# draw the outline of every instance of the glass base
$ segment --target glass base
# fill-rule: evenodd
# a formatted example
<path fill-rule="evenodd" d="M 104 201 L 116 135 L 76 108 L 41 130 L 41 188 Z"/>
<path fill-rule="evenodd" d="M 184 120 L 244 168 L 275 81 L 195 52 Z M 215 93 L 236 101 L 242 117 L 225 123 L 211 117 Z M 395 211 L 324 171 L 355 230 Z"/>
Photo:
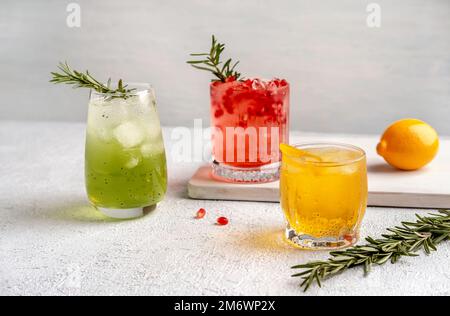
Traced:
<path fill-rule="evenodd" d="M 212 167 L 212 175 L 220 180 L 225 181 L 245 183 L 260 183 L 277 181 L 279 179 L 280 169 L 280 164 L 279 162 L 261 166 L 259 167 L 246 168 L 240 167 L 235 167 L 223 164 L 213 160 Z"/>
<path fill-rule="evenodd" d="M 100 207 L 96 207 L 100 212 L 107 216 L 111 218 L 120 219 L 131 219 L 141 217 L 144 215 L 144 209 L 147 207 L 143 207 L 124 209 L 116 209 Z"/>
<path fill-rule="evenodd" d="M 334 237 L 326 237 L 316 238 L 309 235 L 303 234 L 299 234 L 293 229 L 288 226 L 285 232 L 285 236 L 288 242 L 294 245 L 295 247 L 308 250 L 334 250 L 351 246 L 357 242 L 359 238 L 359 233 L 347 234 L 343 236 L 338 238 Z"/>

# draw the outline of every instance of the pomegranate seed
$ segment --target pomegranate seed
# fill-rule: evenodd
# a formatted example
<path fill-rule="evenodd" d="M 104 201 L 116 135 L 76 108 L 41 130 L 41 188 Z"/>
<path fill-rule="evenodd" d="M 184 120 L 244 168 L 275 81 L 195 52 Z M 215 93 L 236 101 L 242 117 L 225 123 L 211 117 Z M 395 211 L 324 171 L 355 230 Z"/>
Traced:
<path fill-rule="evenodd" d="M 223 226 L 223 225 L 227 225 L 229 221 L 226 217 L 219 217 L 217 220 L 217 224 Z"/>
<path fill-rule="evenodd" d="M 217 109 L 219 110 L 216 110 L 214 114 L 215 118 L 217 118 L 221 117 L 224 113 L 225 112 L 221 109 Z"/>
<path fill-rule="evenodd" d="M 204 208 L 200 208 L 197 212 L 196 214 L 196 218 L 199 219 L 203 218 L 206 214 L 206 210 Z"/>
<path fill-rule="evenodd" d="M 225 82 L 232 82 L 236 80 L 237 79 L 233 76 L 228 76 L 230 77 L 226 78 Z"/>
<path fill-rule="evenodd" d="M 248 79 L 244 81 L 244 84 L 248 86 L 249 87 L 251 87 L 253 83 L 253 80 L 249 79 Z"/>

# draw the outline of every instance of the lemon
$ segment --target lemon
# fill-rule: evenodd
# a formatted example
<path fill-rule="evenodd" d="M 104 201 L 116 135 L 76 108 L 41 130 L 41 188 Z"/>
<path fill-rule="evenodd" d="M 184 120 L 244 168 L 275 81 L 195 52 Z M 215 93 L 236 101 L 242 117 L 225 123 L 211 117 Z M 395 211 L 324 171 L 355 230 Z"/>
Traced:
<path fill-rule="evenodd" d="M 287 144 L 281 143 L 280 146 L 280 150 L 282 154 L 295 158 L 303 158 L 308 159 L 308 158 L 313 161 L 320 162 L 322 161 L 321 157 L 318 156 L 301 149 L 295 147 Z"/>
<path fill-rule="evenodd" d="M 439 147 L 439 137 L 435 130 L 428 124 L 418 119 L 402 119 L 391 124 L 385 131 L 382 136 L 380 141 L 377 146 L 377 153 L 385 159 L 387 163 L 399 169 L 406 170 L 415 170 L 421 168 L 431 162 L 436 155 Z"/>

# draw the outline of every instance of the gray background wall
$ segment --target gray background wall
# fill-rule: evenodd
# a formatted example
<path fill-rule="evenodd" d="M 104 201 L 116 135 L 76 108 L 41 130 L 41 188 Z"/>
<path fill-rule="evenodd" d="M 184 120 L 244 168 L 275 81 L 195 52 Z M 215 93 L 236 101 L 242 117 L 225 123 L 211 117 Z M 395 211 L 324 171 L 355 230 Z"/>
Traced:
<path fill-rule="evenodd" d="M 163 0 L 141 1 L 104 0 L 88 1 L 0 0 L 0 118 L 14 120 L 58 120 L 85 121 L 88 91 L 48 84 L 49 72 L 54 70 L 58 61 L 68 60 L 75 68 L 88 69 L 102 79 L 122 77 L 128 81 L 150 81 L 156 89 L 162 123 L 168 125 L 191 125 L 194 118 L 209 118 L 209 74 L 193 70 L 184 63 L 190 52 L 208 49 L 211 33 L 227 44 L 227 55 L 241 60 L 240 71 L 245 74 L 264 77 L 278 76 L 287 78 L 292 85 L 291 124 L 293 128 L 311 131 L 378 133 L 391 121 L 403 117 L 417 117 L 428 121 L 442 134 L 450 135 L 450 0 L 398 0 L 394 1 L 328 0 L 315 1 L 297 0 L 188 0 Z M 80 3 L 82 12 L 81 28 L 66 27 L 66 5 L 71 2 Z M 382 13 L 381 28 L 368 28 L 366 7 L 371 1 L 381 5 Z"/>

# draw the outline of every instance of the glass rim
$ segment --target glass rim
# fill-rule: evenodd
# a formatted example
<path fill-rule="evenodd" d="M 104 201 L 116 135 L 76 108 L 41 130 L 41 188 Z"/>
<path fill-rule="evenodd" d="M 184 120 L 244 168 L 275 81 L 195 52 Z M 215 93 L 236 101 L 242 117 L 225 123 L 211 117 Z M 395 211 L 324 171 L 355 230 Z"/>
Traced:
<path fill-rule="evenodd" d="M 128 82 L 130 83 L 125 83 L 127 87 L 128 88 L 137 89 L 127 94 L 130 96 L 136 96 L 148 94 L 154 94 L 154 89 L 152 85 L 148 83 L 136 82 Z M 119 93 L 109 93 L 99 92 L 91 88 L 90 93 L 91 97 L 93 95 L 103 97 L 120 96 L 123 94 Z"/>
<path fill-rule="evenodd" d="M 366 152 L 361 148 L 357 146 L 350 144 L 338 142 L 308 142 L 306 143 L 296 143 L 289 146 L 299 149 L 304 149 L 305 147 L 309 147 L 316 148 L 322 146 L 339 147 L 352 150 L 359 153 L 359 156 L 353 159 L 348 159 L 341 161 L 334 162 L 330 161 L 311 161 L 305 160 L 299 161 L 304 164 L 309 164 L 321 166 L 342 166 L 351 164 L 362 160 L 366 158 Z M 282 152 L 282 155 L 285 155 L 293 159 L 293 155 L 286 154 Z"/>

